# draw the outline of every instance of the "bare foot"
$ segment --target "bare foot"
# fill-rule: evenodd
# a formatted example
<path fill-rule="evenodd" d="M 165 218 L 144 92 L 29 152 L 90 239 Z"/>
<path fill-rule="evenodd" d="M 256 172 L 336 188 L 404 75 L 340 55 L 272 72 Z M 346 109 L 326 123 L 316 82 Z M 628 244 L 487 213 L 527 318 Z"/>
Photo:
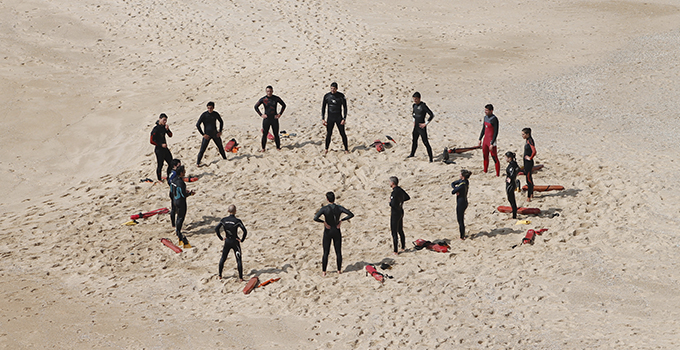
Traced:
<path fill-rule="evenodd" d="M 324 152 L 324 155 L 327 155 L 328 151 L 328 150 L 327 148 Z"/>
<path fill-rule="evenodd" d="M 527 197 L 527 202 L 531 202 L 531 198 L 529 197 Z"/>
<path fill-rule="evenodd" d="M 347 150 L 344 151 L 345 154 L 349 154 L 350 152 Z"/>
<path fill-rule="evenodd" d="M 326 277 L 324 276 L 326 276 L 326 272 L 324 272 L 326 271 L 322 272 L 322 276 Z"/>
<path fill-rule="evenodd" d="M 259 152 L 265 152 L 265 149 L 260 149 Z"/>
<path fill-rule="evenodd" d="M 240 279 L 239 277 L 239 281 L 242 282 L 245 280 L 241 278 Z"/>
<path fill-rule="evenodd" d="M 393 252 L 394 255 L 399 255 L 399 253 L 397 252 Z"/>
<path fill-rule="evenodd" d="M 338 274 L 342 274 L 343 273 L 339 270 L 338 269 Z"/>
<path fill-rule="evenodd" d="M 281 151 L 281 148 L 278 148 L 275 150 L 280 151 Z"/>

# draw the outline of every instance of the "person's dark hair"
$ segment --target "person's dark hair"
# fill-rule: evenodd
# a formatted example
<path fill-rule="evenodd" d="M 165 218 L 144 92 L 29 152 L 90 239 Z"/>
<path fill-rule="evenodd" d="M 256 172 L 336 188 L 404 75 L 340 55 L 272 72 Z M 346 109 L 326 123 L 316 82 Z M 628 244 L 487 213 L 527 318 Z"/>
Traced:
<path fill-rule="evenodd" d="M 421 94 L 419 92 L 415 92 L 412 97 L 421 98 Z"/>
<path fill-rule="evenodd" d="M 338 88 L 338 84 L 335 82 L 334 82 L 330 84 L 330 87 Z"/>
<path fill-rule="evenodd" d="M 399 180 L 396 176 L 392 176 L 389 178 L 390 182 L 391 182 L 395 184 L 397 187 L 399 184 Z"/>
<path fill-rule="evenodd" d="M 335 199 L 335 194 L 332 192 L 327 192 L 326 195 L 327 200 L 331 203 L 334 203 Z"/>
<path fill-rule="evenodd" d="M 465 169 L 461 170 L 461 175 L 466 179 L 468 179 L 471 175 L 472 173 L 468 170 Z"/>
<path fill-rule="evenodd" d="M 179 167 L 177 166 L 181 165 L 181 160 L 177 159 L 173 159 L 171 162 L 171 167 L 174 168 Z"/>
<path fill-rule="evenodd" d="M 177 167 L 176 172 L 179 177 L 182 173 L 186 172 L 185 171 L 185 167 L 181 165 Z"/>
<path fill-rule="evenodd" d="M 531 128 L 524 128 L 523 127 L 522 132 L 529 136 L 531 136 L 532 131 Z"/>
<path fill-rule="evenodd" d="M 516 156 L 516 154 L 510 151 L 506 152 L 505 155 L 506 157 L 510 157 L 511 159 L 515 160 Z"/>
<path fill-rule="evenodd" d="M 207 107 L 213 107 L 214 109 L 215 103 L 211 101 L 207 103 Z"/>
<path fill-rule="evenodd" d="M 159 117 L 159 119 L 165 118 L 166 119 L 168 118 L 166 114 L 165 113 L 161 113 Z"/>
<path fill-rule="evenodd" d="M 273 91 L 273 87 L 270 85 L 269 85 L 265 88 L 268 89 L 272 89 Z"/>
<path fill-rule="evenodd" d="M 494 109 L 493 105 L 492 104 L 488 104 L 484 107 L 487 109 L 491 111 L 495 110 Z"/>

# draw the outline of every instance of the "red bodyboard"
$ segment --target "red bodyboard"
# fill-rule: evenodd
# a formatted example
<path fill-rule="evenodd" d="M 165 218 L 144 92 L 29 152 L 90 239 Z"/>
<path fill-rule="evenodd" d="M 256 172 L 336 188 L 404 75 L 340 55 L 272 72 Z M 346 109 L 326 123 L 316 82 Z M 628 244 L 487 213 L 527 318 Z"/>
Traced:
<path fill-rule="evenodd" d="M 254 277 L 252 277 L 247 283 L 244 289 L 243 288 L 243 293 L 247 295 L 248 294 L 254 289 L 258 286 L 259 280 L 260 279 L 256 276 Z"/>
<path fill-rule="evenodd" d="M 270 140 L 274 140 L 274 136 L 270 131 L 267 136 L 268 139 Z M 264 133 L 264 129 L 261 129 L 261 133 Z"/>
<path fill-rule="evenodd" d="M 467 152 L 472 150 L 481 149 L 481 146 L 473 146 L 475 147 L 457 148 L 449 149 L 448 152 L 451 153 L 455 153 L 457 154 Z"/>
<path fill-rule="evenodd" d="M 181 253 L 182 251 L 183 250 L 172 243 L 172 242 L 165 238 L 162 238 L 161 241 L 162 243 L 177 253 Z"/>
<path fill-rule="evenodd" d="M 385 149 L 385 144 L 379 140 L 375 140 L 373 144 L 377 151 L 379 152 L 383 152 Z"/>
<path fill-rule="evenodd" d="M 537 171 L 543 168 L 545 166 L 542 164 L 538 164 L 540 165 L 535 165 L 532 169 L 532 173 Z M 525 175 L 522 168 L 518 174 L 519 175 Z"/>
<path fill-rule="evenodd" d="M 374 266 L 372 265 L 366 265 L 365 270 L 366 268 L 367 273 L 372 275 L 375 279 L 382 283 L 383 281 L 384 283 L 384 277 L 382 274 L 378 273 Z"/>
<path fill-rule="evenodd" d="M 554 191 L 559 191 L 564 190 L 564 187 L 559 185 L 534 185 L 534 191 L 538 192 L 551 191 L 556 190 Z M 521 188 L 524 190 L 528 190 L 528 187 L 529 186 L 525 185 Z"/>
<path fill-rule="evenodd" d="M 522 244 L 529 244 L 533 245 L 534 243 L 535 235 L 535 231 L 531 229 L 530 229 L 525 236 L 522 241 Z"/>
<path fill-rule="evenodd" d="M 541 213 L 540 209 L 536 208 L 528 208 L 522 207 L 517 209 L 519 214 L 528 215 L 536 215 Z M 512 208 L 509 206 L 501 206 L 497 207 L 498 212 L 507 213 L 512 213 Z"/>
<path fill-rule="evenodd" d="M 141 218 L 145 219 L 152 216 L 159 214 L 165 214 L 170 212 L 171 211 L 167 208 L 161 208 L 150 212 L 144 213 L 135 214 L 130 216 L 131 220 L 136 220 Z"/>
<path fill-rule="evenodd" d="M 413 244 L 417 247 L 423 247 L 427 249 L 432 251 L 445 253 L 448 252 L 449 247 L 446 245 L 442 245 L 434 243 L 421 239 L 417 239 Z"/>
<path fill-rule="evenodd" d="M 233 152 L 236 148 L 238 145 L 237 141 L 236 140 L 232 138 L 231 140 L 226 143 L 225 147 L 225 151 L 228 152 Z"/>

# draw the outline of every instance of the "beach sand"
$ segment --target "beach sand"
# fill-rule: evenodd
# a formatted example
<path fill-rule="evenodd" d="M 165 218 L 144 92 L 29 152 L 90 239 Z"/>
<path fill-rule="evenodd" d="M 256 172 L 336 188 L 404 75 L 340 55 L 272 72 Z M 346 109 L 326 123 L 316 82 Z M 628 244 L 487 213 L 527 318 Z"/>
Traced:
<path fill-rule="evenodd" d="M 0 280 L 0 348 L 90 348 L 408 349 L 674 349 L 680 347 L 679 233 L 680 191 L 677 186 L 680 77 L 680 6 L 672 1 L 528 1 L 508 3 L 433 0 L 422 2 L 229 1 L 56 2 L 11 0 L 0 3 L 0 80 L 2 115 L 0 164 L 2 229 Z M 506 204 L 503 177 L 483 173 L 481 150 L 451 156 L 454 164 L 440 162 L 443 148 L 476 146 L 486 103 L 493 103 L 499 120 L 498 153 L 523 151 L 522 128 L 531 126 L 538 151 L 536 162 L 546 167 L 534 174 L 536 184 L 564 185 L 565 191 L 537 193 L 530 204 L 518 193 L 518 205 L 542 208 L 540 216 L 519 216 L 532 222 L 524 226 L 494 208 Z M 197 194 L 189 199 L 184 231 L 193 247 L 177 255 L 159 242 L 164 237 L 177 242 L 167 214 L 139 221 L 137 226 L 123 226 L 131 214 L 169 206 L 167 185 L 139 181 L 155 177 L 155 159 L 148 134 L 160 113 L 167 113 L 174 136 L 167 141 L 172 152 L 199 180 L 186 185 Z M 343 273 L 321 277 L 321 224 L 311 221 L 328 191 L 335 191 L 338 202 L 357 216 L 343 225 Z M 223 281 L 216 278 L 222 245 L 213 232 L 229 204 L 235 204 L 249 234 L 242 246 L 245 278 L 282 279 L 244 296 L 232 253 L 226 263 Z M 334 80 L 348 99 L 347 131 L 351 153 L 344 155 L 337 130 L 328 156 L 322 157 L 325 131 L 320 119 L 321 98 Z M 297 135 L 283 139 L 280 153 L 269 140 L 267 152 L 259 154 L 261 121 L 252 109 L 268 84 L 287 104 L 280 129 Z M 201 140 L 194 124 L 211 100 L 225 121 L 224 142 L 234 137 L 242 147 L 223 161 L 212 143 L 204 156 L 205 167 L 194 166 Z M 407 251 L 394 257 L 389 229 L 389 176 L 397 176 L 412 199 L 404 204 Z M 436 162 L 428 163 L 423 144 L 410 159 L 412 93 L 419 90 L 436 117 L 428 128 Z M 469 239 L 460 242 L 450 186 L 462 169 L 472 170 L 466 223 Z M 449 241 L 450 252 L 414 251 L 411 242 L 420 239 Z M 383 284 L 364 274 L 366 263 L 393 263 Z M 518 245 L 528 229 L 548 228 L 532 245 Z M 398 141 L 381 154 L 369 145 L 390 135 Z"/>

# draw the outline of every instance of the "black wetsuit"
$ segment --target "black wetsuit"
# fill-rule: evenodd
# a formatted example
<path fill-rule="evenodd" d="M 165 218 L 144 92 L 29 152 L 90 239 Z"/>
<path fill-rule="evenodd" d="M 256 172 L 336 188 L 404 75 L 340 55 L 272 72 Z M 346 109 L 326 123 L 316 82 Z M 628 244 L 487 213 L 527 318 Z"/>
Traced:
<path fill-rule="evenodd" d="M 533 159 L 536 154 L 536 150 L 534 141 L 532 137 L 528 137 L 526 141 L 524 149 L 524 158 L 523 156 L 524 164 L 524 172 L 526 176 L 526 179 L 528 190 L 527 198 L 533 198 L 534 183 L 532 173 L 534 165 Z M 526 159 L 527 155 L 531 159 L 529 160 Z"/>
<path fill-rule="evenodd" d="M 240 242 L 242 242 L 246 239 L 247 231 L 241 220 L 232 215 L 223 218 L 215 228 L 215 231 L 219 239 L 224 241 L 224 245 L 218 269 L 219 276 L 221 279 L 224 264 L 228 256 L 229 251 L 233 249 L 236 257 L 238 273 L 240 279 L 243 279 L 242 256 L 240 245 Z M 243 235 L 239 243 L 237 232 L 238 228 L 241 228 Z M 225 234 L 224 240 L 220 234 L 220 228 L 224 228 Z"/>
<path fill-rule="evenodd" d="M 173 200 L 172 182 L 177 175 L 177 174 L 176 170 L 172 170 L 168 176 L 167 179 L 168 184 L 170 187 L 169 195 L 171 200 L 171 208 L 170 215 L 172 227 L 175 227 L 175 219 L 177 211 L 177 210 L 174 199 Z"/>
<path fill-rule="evenodd" d="M 165 136 L 166 134 L 170 137 L 172 137 L 172 132 L 163 125 L 161 125 L 157 122 L 151 133 L 150 140 L 151 144 L 155 145 L 155 153 L 157 161 L 157 167 L 156 172 L 158 181 L 162 181 L 161 172 L 162 172 L 163 162 L 166 162 L 168 166 L 166 173 L 166 177 L 169 176 L 171 169 L 172 156 L 167 144 Z M 161 146 L 166 143 L 166 148 Z"/>
<path fill-rule="evenodd" d="M 324 222 L 330 226 L 330 229 L 324 228 L 323 239 L 323 248 L 322 271 L 326 272 L 331 242 L 332 240 L 336 255 L 337 270 L 341 272 L 342 260 L 342 255 L 341 251 L 342 237 L 340 228 L 337 227 L 340 222 L 348 220 L 354 217 L 354 214 L 342 206 L 331 203 L 321 208 L 316 214 L 313 221 L 320 222 Z M 345 218 L 339 219 L 342 213 L 346 214 Z M 324 215 L 325 220 L 320 219 L 320 215 Z"/>
<path fill-rule="evenodd" d="M 403 229 L 403 219 L 404 215 L 403 204 L 406 201 L 410 200 L 410 197 L 401 187 L 397 186 L 393 188 L 390 199 L 391 214 L 390 221 L 391 235 L 392 233 L 394 252 L 398 253 L 398 236 L 401 241 L 401 248 L 405 250 L 405 235 Z"/>
<path fill-rule="evenodd" d="M 185 244 L 189 243 L 185 236 L 181 232 L 182 227 L 187 211 L 187 204 L 186 199 L 189 195 L 186 189 L 186 185 L 181 176 L 177 176 L 172 180 L 171 185 L 172 196 L 177 212 L 176 214 L 177 216 L 175 223 L 176 233 L 179 240 Z"/>
<path fill-rule="evenodd" d="M 453 187 L 452 194 L 457 194 L 457 206 L 456 211 L 457 215 L 457 219 L 459 226 L 460 238 L 463 239 L 465 238 L 465 234 L 464 213 L 468 206 L 468 202 L 467 197 L 469 186 L 469 181 L 466 179 L 462 180 L 457 180 L 450 185 Z"/>
<path fill-rule="evenodd" d="M 212 139 L 221 155 L 223 159 L 227 159 L 223 146 L 221 138 L 216 135 L 222 132 L 223 128 L 223 121 L 219 113 L 215 111 L 211 112 L 205 111 L 199 118 L 196 124 L 196 127 L 201 135 L 208 135 L 209 139 L 202 138 L 202 144 L 197 159 L 197 164 L 200 165 L 201 161 L 211 139 Z M 219 122 L 219 131 L 217 128 L 217 122 Z M 201 128 L 201 124 L 203 124 L 203 129 Z"/>
<path fill-rule="evenodd" d="M 517 218 L 517 206 L 515 197 L 516 183 L 516 178 L 519 171 L 519 167 L 516 161 L 512 159 L 509 163 L 506 169 L 506 182 L 505 184 L 507 197 L 512 209 L 512 218 L 515 219 Z"/>
<path fill-rule="evenodd" d="M 261 143 L 262 149 L 266 149 L 267 136 L 271 127 L 274 137 L 277 150 L 281 148 L 279 134 L 279 120 L 274 116 L 282 114 L 285 111 L 286 105 L 282 99 L 275 95 L 270 96 L 265 96 L 258 100 L 254 107 L 258 115 L 262 116 L 263 114 L 259 109 L 260 105 L 264 105 L 264 114 L 267 116 L 263 120 L 262 128 L 263 132 Z M 281 110 L 277 114 L 277 104 L 281 104 Z"/>
<path fill-rule="evenodd" d="M 425 120 L 426 115 L 429 115 L 428 124 L 434 117 L 433 112 L 429 109 L 425 103 L 421 101 L 419 104 L 413 104 L 413 110 L 412 114 L 414 122 L 414 128 L 412 134 L 413 137 L 411 150 L 410 157 L 413 157 L 417 148 L 417 141 L 420 136 L 427 150 L 428 156 L 431 163 L 433 159 L 433 155 L 431 147 L 428 140 L 427 130 L 427 126 L 423 128 L 420 127 L 419 124 L 427 122 Z"/>
<path fill-rule="evenodd" d="M 346 120 L 347 114 L 347 105 L 345 95 L 339 92 L 333 93 L 330 92 L 324 95 L 322 106 L 322 119 L 325 119 L 326 108 L 328 109 L 327 132 L 325 143 L 325 149 L 328 150 L 331 140 L 334 125 L 337 125 L 337 127 L 341 136 L 345 151 L 348 151 L 348 143 L 345 131 L 345 126 L 341 123 Z"/>

